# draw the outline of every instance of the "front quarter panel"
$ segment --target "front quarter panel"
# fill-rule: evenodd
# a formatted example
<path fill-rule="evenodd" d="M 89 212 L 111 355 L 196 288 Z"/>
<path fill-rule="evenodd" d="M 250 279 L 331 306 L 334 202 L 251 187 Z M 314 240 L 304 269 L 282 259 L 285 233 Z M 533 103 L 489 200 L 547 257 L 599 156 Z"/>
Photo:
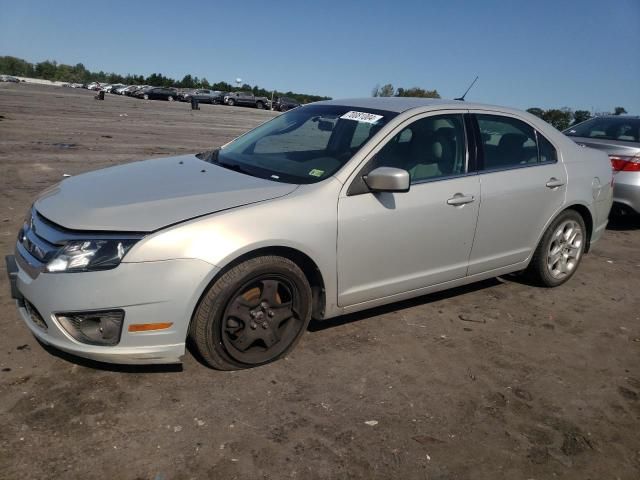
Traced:
<path fill-rule="evenodd" d="M 273 247 L 287 247 L 297 250 L 311 258 L 317 265 L 325 283 L 326 309 L 327 315 L 336 309 L 336 261 L 337 197 L 342 184 L 334 177 L 318 184 L 301 186 L 293 193 L 284 197 L 221 212 L 189 221 L 152 234 L 137 244 L 125 257 L 124 262 L 146 262 L 173 259 L 200 259 L 222 269 L 235 259 L 259 249 Z"/>

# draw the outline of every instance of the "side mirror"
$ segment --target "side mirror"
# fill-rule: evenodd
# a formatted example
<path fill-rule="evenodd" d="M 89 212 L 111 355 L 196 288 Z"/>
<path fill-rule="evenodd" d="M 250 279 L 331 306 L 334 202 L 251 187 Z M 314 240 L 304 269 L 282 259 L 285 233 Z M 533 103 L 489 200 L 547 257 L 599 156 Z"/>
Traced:
<path fill-rule="evenodd" d="M 378 167 L 362 178 L 372 192 L 408 192 L 410 188 L 410 176 L 408 171 L 402 169 L 390 167 Z"/>

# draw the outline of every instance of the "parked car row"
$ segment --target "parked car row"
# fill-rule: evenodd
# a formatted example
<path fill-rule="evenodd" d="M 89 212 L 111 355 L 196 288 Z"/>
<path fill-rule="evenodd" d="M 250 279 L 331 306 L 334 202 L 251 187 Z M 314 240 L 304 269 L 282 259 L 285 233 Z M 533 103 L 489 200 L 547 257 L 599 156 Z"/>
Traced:
<path fill-rule="evenodd" d="M 0 75 L 0 82 L 7 82 L 16 83 L 20 83 L 20 80 L 17 78 L 13 76 L 9 75 Z"/>
<path fill-rule="evenodd" d="M 145 99 L 190 102 L 194 99 L 201 103 L 208 103 L 214 105 L 242 106 L 260 109 L 269 109 L 281 112 L 285 112 L 301 106 L 300 102 L 292 98 L 284 96 L 276 97 L 273 102 L 267 97 L 255 95 L 249 91 L 226 92 L 217 90 L 203 89 L 187 89 L 181 90 L 171 87 L 157 87 L 146 85 L 127 85 L 118 83 L 112 84 L 93 82 L 89 84 L 67 83 L 62 86 L 73 88 L 85 88 L 90 90 L 135 97 Z"/>

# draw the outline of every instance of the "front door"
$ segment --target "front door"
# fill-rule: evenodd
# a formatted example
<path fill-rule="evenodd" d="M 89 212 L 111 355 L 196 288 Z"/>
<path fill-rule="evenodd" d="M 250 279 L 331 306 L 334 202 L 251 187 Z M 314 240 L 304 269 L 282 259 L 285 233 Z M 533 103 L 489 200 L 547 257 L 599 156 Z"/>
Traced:
<path fill-rule="evenodd" d="M 479 176 L 468 173 L 468 153 L 463 116 L 456 114 L 426 116 L 411 123 L 394 136 L 361 171 L 360 176 L 380 166 L 391 166 L 409 171 L 411 178 L 411 189 L 405 193 L 379 193 L 363 192 L 342 194 L 338 204 L 338 305 L 348 306 L 402 293 L 460 278 L 466 275 L 480 203 Z"/>

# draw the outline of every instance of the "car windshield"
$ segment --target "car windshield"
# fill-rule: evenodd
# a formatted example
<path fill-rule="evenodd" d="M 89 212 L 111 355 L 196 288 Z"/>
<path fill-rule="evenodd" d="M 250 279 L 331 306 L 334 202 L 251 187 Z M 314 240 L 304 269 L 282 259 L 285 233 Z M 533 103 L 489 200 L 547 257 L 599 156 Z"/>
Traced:
<path fill-rule="evenodd" d="M 285 113 L 249 132 L 220 150 L 213 161 L 223 166 L 256 176 L 286 183 L 305 184 L 315 183 L 331 176 L 347 163 L 356 152 L 396 114 L 391 112 L 332 105 L 309 105 Z"/>
<path fill-rule="evenodd" d="M 640 142 L 640 118 L 631 118 L 619 117 L 615 118 L 609 117 L 599 117 L 584 122 L 568 129 L 564 133 L 569 136 L 583 137 L 610 140 L 633 142 Z"/>

